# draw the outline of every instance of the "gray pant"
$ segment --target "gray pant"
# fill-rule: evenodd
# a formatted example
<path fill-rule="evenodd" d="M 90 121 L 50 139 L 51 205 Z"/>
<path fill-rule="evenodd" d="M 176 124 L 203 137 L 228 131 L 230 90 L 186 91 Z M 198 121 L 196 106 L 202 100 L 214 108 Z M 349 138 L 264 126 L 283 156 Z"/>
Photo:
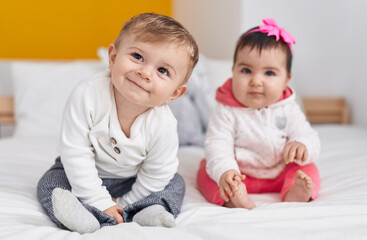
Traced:
<path fill-rule="evenodd" d="M 181 207 L 185 191 L 185 184 L 183 179 L 180 175 L 176 173 L 167 186 L 161 192 L 154 192 L 145 198 L 123 208 L 123 216 L 124 222 L 131 222 L 134 215 L 144 208 L 155 204 L 159 204 L 165 207 L 165 209 L 176 217 L 180 212 Z M 40 203 L 52 221 L 59 227 L 63 229 L 68 229 L 54 216 L 52 204 L 52 192 L 54 188 L 59 188 L 71 191 L 71 187 L 64 170 L 64 169 L 59 156 L 55 162 L 55 163 L 42 177 L 39 181 L 37 188 L 37 195 Z M 136 177 L 124 179 L 102 178 L 103 184 L 114 198 L 120 197 L 131 190 L 132 184 L 136 181 Z M 116 225 L 115 219 L 94 207 L 81 202 L 84 207 L 95 216 L 102 226 Z"/>

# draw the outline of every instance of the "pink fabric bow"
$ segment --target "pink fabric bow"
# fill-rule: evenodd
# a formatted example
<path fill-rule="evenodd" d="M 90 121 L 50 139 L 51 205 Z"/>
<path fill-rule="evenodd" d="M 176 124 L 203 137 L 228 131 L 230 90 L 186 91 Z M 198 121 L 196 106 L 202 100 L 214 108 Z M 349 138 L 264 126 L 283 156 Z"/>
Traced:
<path fill-rule="evenodd" d="M 260 25 L 259 27 L 255 29 L 250 31 L 251 32 L 256 32 L 269 33 L 266 35 L 270 36 L 274 36 L 276 37 L 276 41 L 278 41 L 281 36 L 283 40 L 283 41 L 289 45 L 292 54 L 293 56 L 293 51 L 292 44 L 295 44 L 295 40 L 293 36 L 288 32 L 284 29 L 279 27 L 275 20 L 272 18 L 268 18 L 263 20 L 264 25 Z"/>

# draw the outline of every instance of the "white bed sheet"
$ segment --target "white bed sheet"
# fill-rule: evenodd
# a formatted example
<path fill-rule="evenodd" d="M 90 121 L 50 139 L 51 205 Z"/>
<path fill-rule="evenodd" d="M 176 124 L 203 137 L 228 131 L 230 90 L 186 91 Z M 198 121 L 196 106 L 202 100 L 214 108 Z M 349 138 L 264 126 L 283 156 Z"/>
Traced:
<path fill-rule="evenodd" d="M 181 213 L 177 219 L 177 227 L 171 229 L 154 227 L 141 227 L 134 223 L 126 223 L 111 227 L 105 227 L 91 234 L 80 234 L 58 229 L 48 218 L 38 203 L 36 196 L 36 185 L 40 177 L 51 165 L 57 155 L 56 148 L 57 139 L 50 137 L 19 137 L 0 140 L 0 239 L 176 239 L 359 239 L 367 239 L 367 130 L 348 126 L 340 126 L 326 125 L 315 127 L 320 135 L 322 146 L 321 156 L 316 163 L 319 168 L 321 179 L 321 187 L 319 196 L 315 201 L 307 203 L 281 203 L 279 194 L 250 194 L 258 207 L 250 211 L 243 209 L 228 209 L 207 203 L 196 187 L 195 180 L 196 171 L 200 160 L 203 156 L 203 149 L 196 147 L 184 147 L 179 150 L 180 165 L 179 172 L 184 177 L 186 184 L 186 193 Z"/>

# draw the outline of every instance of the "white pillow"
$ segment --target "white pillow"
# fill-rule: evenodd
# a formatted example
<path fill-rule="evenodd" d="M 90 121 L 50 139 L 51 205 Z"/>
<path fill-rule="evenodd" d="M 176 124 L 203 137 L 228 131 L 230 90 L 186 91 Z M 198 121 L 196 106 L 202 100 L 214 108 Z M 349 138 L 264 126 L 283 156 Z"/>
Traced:
<path fill-rule="evenodd" d="M 169 103 L 169 105 L 178 122 L 177 130 L 179 138 L 180 146 L 187 145 L 192 145 L 203 146 L 204 142 L 206 128 L 211 109 L 209 109 L 207 100 L 206 93 L 210 87 L 207 79 L 206 64 L 206 57 L 200 54 L 199 60 L 192 73 L 187 83 L 187 92 L 181 97 Z"/>
<path fill-rule="evenodd" d="M 228 59 L 213 59 L 207 58 L 207 64 L 208 80 L 210 83 L 210 87 L 207 93 L 206 94 L 210 107 L 213 108 L 216 104 L 215 96 L 216 90 L 218 87 L 222 86 L 224 82 L 228 79 L 232 77 L 232 64 L 233 66 L 232 60 Z"/>
<path fill-rule="evenodd" d="M 108 48 L 104 47 L 99 47 L 97 50 L 97 54 L 101 61 L 102 61 L 106 68 L 108 68 L 109 64 L 109 59 Z"/>
<path fill-rule="evenodd" d="M 104 65 L 99 61 L 16 61 L 11 63 L 12 78 L 14 85 L 15 110 L 16 124 L 14 136 L 58 136 L 59 134 L 64 106 L 70 93 L 76 84 L 81 80 L 91 76 L 95 73 L 105 69 Z"/>

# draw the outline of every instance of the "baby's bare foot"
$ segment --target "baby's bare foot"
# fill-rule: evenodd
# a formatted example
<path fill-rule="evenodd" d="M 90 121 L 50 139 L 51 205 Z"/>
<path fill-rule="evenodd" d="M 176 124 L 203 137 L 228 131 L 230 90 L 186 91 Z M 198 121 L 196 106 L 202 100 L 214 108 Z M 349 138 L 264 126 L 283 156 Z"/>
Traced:
<path fill-rule="evenodd" d="M 246 187 L 244 183 L 240 182 L 238 186 L 238 187 L 237 191 L 235 191 L 233 196 L 231 197 L 229 202 L 225 203 L 225 206 L 231 208 L 243 208 L 250 209 L 250 210 L 256 207 L 255 205 L 249 196 L 247 192 L 247 191 Z"/>
<path fill-rule="evenodd" d="M 310 201 L 310 196 L 311 198 L 314 188 L 314 186 L 312 181 L 311 178 L 302 171 L 297 169 L 295 182 L 294 184 L 291 188 L 286 194 L 284 200 L 286 202 L 306 202 Z"/>

